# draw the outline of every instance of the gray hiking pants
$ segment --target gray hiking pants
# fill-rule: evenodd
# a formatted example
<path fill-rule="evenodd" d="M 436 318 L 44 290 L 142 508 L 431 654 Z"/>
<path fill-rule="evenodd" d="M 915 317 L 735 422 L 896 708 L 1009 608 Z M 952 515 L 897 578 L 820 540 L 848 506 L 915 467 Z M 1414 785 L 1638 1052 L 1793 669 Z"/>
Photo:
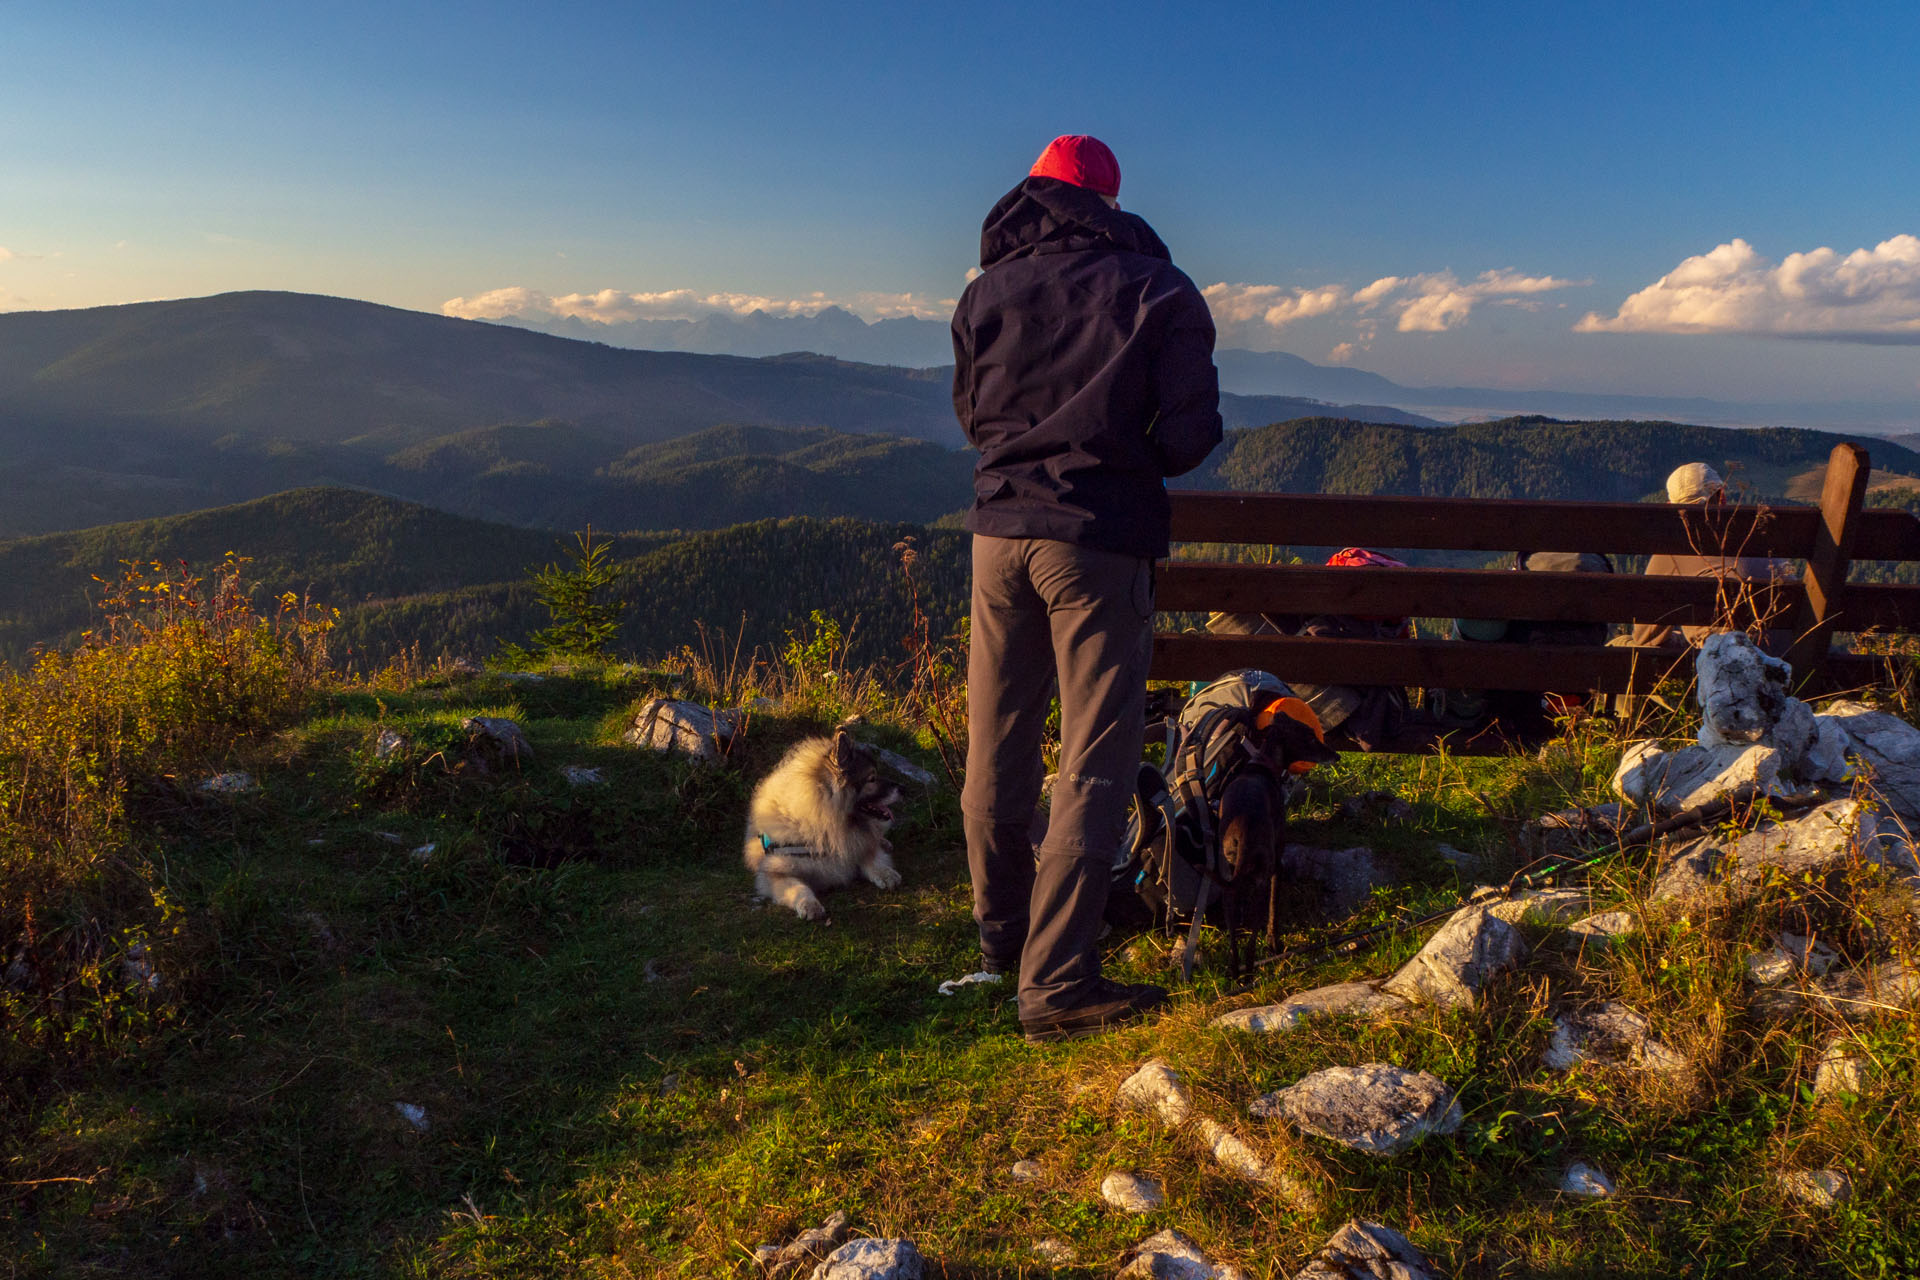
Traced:
<path fill-rule="evenodd" d="M 1153 609 L 1153 561 L 1046 539 L 1006 539 L 977 535 L 972 539 L 973 573 L 968 681 L 969 743 L 962 809 L 982 952 L 989 961 L 1020 967 L 1019 1013 L 1027 1022 L 1074 1006 L 1088 995 L 1100 971 L 1098 944 L 1114 855 L 1123 834 L 1140 758 Z M 1061 754 L 1047 829 L 1036 859 L 1031 833 L 1043 779 L 1042 742 L 1056 677 L 1061 701 Z"/>

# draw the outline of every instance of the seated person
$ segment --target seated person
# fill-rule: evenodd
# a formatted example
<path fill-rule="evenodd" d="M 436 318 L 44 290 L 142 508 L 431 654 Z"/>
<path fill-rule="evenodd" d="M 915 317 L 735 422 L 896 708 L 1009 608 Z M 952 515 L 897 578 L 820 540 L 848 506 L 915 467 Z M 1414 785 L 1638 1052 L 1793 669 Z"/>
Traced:
<path fill-rule="evenodd" d="M 1653 576 L 1711 577 L 1761 584 L 1795 580 L 1795 575 L 1788 561 L 1774 558 L 1726 554 L 1656 555 L 1650 557 L 1644 573 Z M 1683 465 L 1672 472 L 1666 483 L 1668 502 L 1675 504 L 1717 504 L 1725 501 L 1725 486 L 1720 476 L 1708 465 L 1696 462 Z M 1674 626 L 1662 623 L 1635 623 L 1628 642 L 1636 646 L 1698 647 L 1709 635 L 1728 628 L 1709 625 Z M 1787 631 L 1770 630 L 1761 642 L 1768 652 L 1784 653 L 1793 639 Z"/>
<path fill-rule="evenodd" d="M 1363 752 L 1382 747 L 1405 727 L 1409 712 L 1405 690 L 1384 686 L 1314 685 L 1288 680 L 1294 691 L 1309 707 L 1328 734 L 1337 730 Z M 1208 618 L 1207 629 L 1211 634 L 1280 634 L 1339 639 L 1403 639 L 1411 635 L 1410 619 L 1331 615 L 1301 616 L 1215 613 Z M 1406 567 L 1402 561 L 1367 549 L 1349 547 L 1336 552 L 1327 562 L 1329 567 Z"/>

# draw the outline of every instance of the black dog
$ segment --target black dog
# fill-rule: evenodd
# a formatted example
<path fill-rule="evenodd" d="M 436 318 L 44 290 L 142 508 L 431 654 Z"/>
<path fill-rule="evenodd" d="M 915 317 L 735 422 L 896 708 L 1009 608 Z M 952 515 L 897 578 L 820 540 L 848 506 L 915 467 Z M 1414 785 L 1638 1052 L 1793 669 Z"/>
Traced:
<path fill-rule="evenodd" d="M 1278 952 L 1279 906 L 1283 880 L 1279 873 L 1279 854 L 1284 845 L 1287 776 L 1294 763 L 1325 763 L 1339 758 L 1304 723 L 1279 713 L 1268 727 L 1250 735 L 1248 759 L 1235 770 L 1221 795 L 1214 831 L 1219 842 L 1222 922 L 1227 938 L 1229 981 L 1237 981 L 1243 972 L 1240 954 L 1240 933 L 1257 922 L 1263 905 L 1266 917 L 1266 943 L 1269 953 Z M 1250 972 L 1257 953 L 1257 942 L 1249 929 L 1245 970 Z"/>

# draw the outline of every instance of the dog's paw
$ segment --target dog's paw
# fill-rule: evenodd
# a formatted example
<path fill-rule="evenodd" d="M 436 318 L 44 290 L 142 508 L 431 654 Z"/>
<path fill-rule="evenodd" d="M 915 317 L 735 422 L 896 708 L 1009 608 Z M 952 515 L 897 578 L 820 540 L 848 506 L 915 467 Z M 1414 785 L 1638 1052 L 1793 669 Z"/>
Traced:
<path fill-rule="evenodd" d="M 889 890 L 897 887 L 904 881 L 901 873 L 893 866 L 881 866 L 867 869 L 865 873 L 867 879 L 874 885 L 883 890 Z"/>
<path fill-rule="evenodd" d="M 826 922 L 829 916 L 823 904 L 816 899 L 809 899 L 795 906 L 796 914 L 806 920 L 814 922 Z"/>

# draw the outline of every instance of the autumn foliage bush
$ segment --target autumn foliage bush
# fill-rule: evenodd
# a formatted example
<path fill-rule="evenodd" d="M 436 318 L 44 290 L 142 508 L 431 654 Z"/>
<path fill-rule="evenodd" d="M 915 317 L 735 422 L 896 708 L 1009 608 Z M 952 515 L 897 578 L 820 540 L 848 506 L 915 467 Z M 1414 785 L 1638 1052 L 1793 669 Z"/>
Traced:
<path fill-rule="evenodd" d="M 123 1031 L 165 999 L 157 958 L 178 924 L 128 807 L 133 789 L 190 796 L 195 780 L 244 751 L 248 741 L 287 722 L 331 676 L 326 641 L 333 617 L 290 593 L 258 609 L 244 579 L 246 560 L 231 554 L 203 578 L 182 565 L 127 565 L 119 581 L 107 583 L 100 624 L 71 651 L 44 651 L 24 673 L 0 668 L 0 1061 L 25 1047 L 81 1049 Z"/>

